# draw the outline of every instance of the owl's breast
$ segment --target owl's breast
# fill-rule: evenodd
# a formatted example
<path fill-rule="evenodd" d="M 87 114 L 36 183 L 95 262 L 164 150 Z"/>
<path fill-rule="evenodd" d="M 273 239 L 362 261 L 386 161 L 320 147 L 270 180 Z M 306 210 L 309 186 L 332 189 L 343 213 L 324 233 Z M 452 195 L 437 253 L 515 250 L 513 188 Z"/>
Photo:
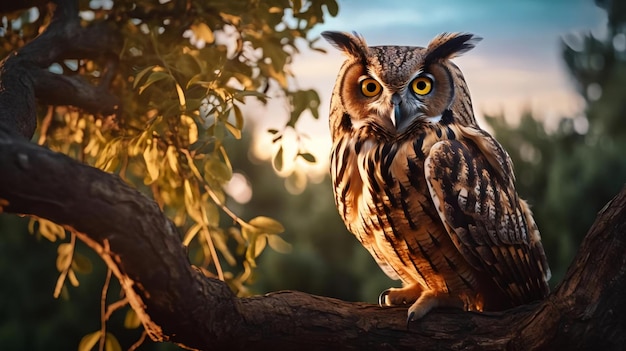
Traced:
<path fill-rule="evenodd" d="M 392 278 L 399 278 L 406 283 L 418 283 L 427 289 L 441 291 L 460 290 L 474 284 L 473 272 L 452 242 L 441 221 L 430 196 L 424 173 L 425 151 L 437 140 L 425 134 L 417 138 L 396 142 L 381 142 L 371 138 L 357 143 L 351 139 L 338 142 L 333 152 L 333 181 L 335 185 L 335 197 L 339 211 L 349 229 L 371 253 L 384 271 Z"/>

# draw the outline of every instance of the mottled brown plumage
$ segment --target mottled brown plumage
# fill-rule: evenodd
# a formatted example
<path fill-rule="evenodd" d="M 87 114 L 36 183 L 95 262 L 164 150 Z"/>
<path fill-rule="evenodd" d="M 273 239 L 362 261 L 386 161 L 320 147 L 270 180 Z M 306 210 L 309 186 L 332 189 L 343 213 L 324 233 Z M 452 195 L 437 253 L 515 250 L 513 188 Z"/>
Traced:
<path fill-rule="evenodd" d="M 449 60 L 471 49 L 479 39 L 470 34 L 443 34 L 432 40 L 427 47 L 384 46 L 368 47 L 361 36 L 337 32 L 323 32 L 323 36 L 348 56 L 338 76 L 331 102 L 330 125 L 333 141 L 331 171 L 337 208 L 347 227 L 361 242 L 388 276 L 402 281 L 404 287 L 387 289 L 381 296 L 381 305 L 410 304 L 408 320 L 419 319 L 435 306 L 452 306 L 475 311 L 504 309 L 546 297 L 548 290 L 549 270 L 537 227 L 528 206 L 516 193 L 512 166 L 509 156 L 496 140 L 476 124 L 468 88 L 460 70 Z"/>

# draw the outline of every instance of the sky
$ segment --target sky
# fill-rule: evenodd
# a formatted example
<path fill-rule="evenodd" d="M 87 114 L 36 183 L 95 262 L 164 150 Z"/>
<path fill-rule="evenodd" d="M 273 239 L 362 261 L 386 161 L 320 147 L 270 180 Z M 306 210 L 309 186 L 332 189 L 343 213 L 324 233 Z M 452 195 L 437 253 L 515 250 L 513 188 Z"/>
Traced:
<path fill-rule="evenodd" d="M 548 124 L 562 116 L 576 117 L 584 111 L 584 100 L 579 96 L 561 57 L 561 41 L 565 36 L 591 32 L 600 36 L 606 25 L 606 12 L 594 5 L 593 0 L 519 0 L 515 1 L 479 0 L 404 1 L 400 0 L 377 1 L 339 0 L 339 12 L 336 18 L 327 17 L 324 24 L 317 26 L 309 38 L 317 37 L 324 30 L 357 32 L 364 36 L 369 45 L 395 45 L 426 46 L 435 35 L 444 32 L 468 32 L 484 38 L 473 50 L 454 60 L 464 73 L 471 92 L 475 111 L 479 122 L 484 128 L 483 115 L 504 113 L 508 121 L 514 123 L 523 111 L 529 109 Z M 317 44 L 328 51 L 326 55 L 306 50 L 294 58 L 293 70 L 298 87 L 302 89 L 316 89 L 321 97 L 320 117 L 317 121 L 309 115 L 304 115 L 295 127 L 310 136 L 307 144 L 311 152 L 317 156 L 319 163 L 306 172 L 313 176 L 327 173 L 330 140 L 328 128 L 328 110 L 332 91 L 338 71 L 344 59 L 340 52 L 321 39 Z M 258 120 L 257 127 L 261 131 L 282 126 L 289 117 L 283 102 L 267 106 L 261 113 L 266 116 Z M 269 158 L 277 146 L 271 146 L 271 136 L 257 132 L 256 155 L 261 158 Z M 291 170 L 287 161 L 285 174 Z M 302 166 L 305 162 L 296 164 Z"/>

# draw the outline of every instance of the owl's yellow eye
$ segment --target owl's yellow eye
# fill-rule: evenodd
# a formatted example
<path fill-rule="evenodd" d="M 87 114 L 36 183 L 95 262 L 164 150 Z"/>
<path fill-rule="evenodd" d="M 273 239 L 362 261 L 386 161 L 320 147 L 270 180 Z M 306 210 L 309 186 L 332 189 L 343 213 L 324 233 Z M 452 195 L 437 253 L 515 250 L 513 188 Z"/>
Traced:
<path fill-rule="evenodd" d="M 382 88 L 379 82 L 372 78 L 367 78 L 360 82 L 361 86 L 361 91 L 364 96 L 368 97 L 372 97 L 377 95 L 381 92 Z"/>
<path fill-rule="evenodd" d="M 433 82 L 431 78 L 427 77 L 418 77 L 412 81 L 411 84 L 411 88 L 413 92 L 419 95 L 425 95 L 431 92 Z"/>

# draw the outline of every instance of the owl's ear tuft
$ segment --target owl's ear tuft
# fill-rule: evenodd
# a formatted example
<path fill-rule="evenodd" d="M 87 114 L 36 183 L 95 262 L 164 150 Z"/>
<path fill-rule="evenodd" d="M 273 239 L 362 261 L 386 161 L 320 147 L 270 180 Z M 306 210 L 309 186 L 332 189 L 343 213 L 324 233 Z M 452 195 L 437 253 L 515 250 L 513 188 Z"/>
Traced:
<path fill-rule="evenodd" d="M 325 31 L 320 34 L 335 47 L 350 56 L 355 57 L 360 59 L 364 59 L 366 55 L 367 49 L 367 45 L 363 37 L 362 37 L 356 33 L 351 34 L 343 32 L 329 31 Z"/>
<path fill-rule="evenodd" d="M 424 61 L 429 62 L 446 59 L 450 59 L 458 56 L 474 48 L 475 46 L 482 38 L 469 33 L 442 33 L 433 39 L 429 44 L 427 48 L 427 53 Z"/>

